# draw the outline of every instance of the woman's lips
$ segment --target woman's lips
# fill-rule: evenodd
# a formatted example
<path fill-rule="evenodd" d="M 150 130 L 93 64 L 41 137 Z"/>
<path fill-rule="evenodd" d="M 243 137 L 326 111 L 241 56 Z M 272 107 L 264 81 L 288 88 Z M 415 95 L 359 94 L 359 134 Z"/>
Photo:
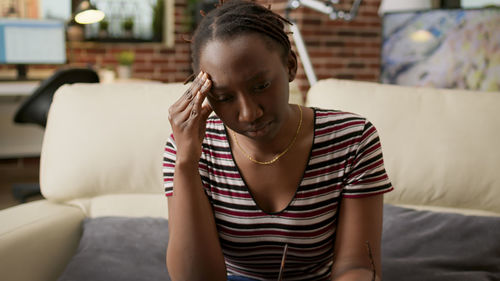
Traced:
<path fill-rule="evenodd" d="M 271 123 L 272 122 L 264 122 L 266 123 L 262 123 L 256 126 L 253 126 L 246 130 L 246 133 L 252 136 L 259 136 L 264 135 L 268 127 Z"/>

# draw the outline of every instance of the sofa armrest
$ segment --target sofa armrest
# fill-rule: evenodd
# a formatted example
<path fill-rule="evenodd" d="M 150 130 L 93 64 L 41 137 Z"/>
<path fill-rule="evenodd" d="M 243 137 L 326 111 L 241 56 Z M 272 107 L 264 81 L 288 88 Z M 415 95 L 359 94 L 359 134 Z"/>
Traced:
<path fill-rule="evenodd" d="M 63 270 L 76 250 L 81 236 L 82 229 L 81 225 L 85 216 L 81 210 L 76 207 L 53 203 L 46 200 L 42 200 L 21 205 L 0 211 L 0 270 L 3 280 L 13 280 L 20 281 L 24 280 L 37 281 L 56 280 Z"/>

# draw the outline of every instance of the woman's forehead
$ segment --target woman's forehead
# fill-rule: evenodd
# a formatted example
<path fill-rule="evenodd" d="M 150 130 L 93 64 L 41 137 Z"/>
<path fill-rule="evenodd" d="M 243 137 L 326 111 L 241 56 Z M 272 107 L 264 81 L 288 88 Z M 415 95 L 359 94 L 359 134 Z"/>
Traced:
<path fill-rule="evenodd" d="M 208 72 L 211 76 L 229 71 L 232 72 L 236 71 L 241 72 L 246 75 L 251 75 L 259 72 L 268 71 L 275 67 L 283 67 L 280 51 L 278 47 L 271 48 L 269 43 L 260 36 L 253 34 L 249 34 L 223 40 L 217 39 L 209 41 L 202 49 L 200 53 L 200 66 L 201 70 Z"/>

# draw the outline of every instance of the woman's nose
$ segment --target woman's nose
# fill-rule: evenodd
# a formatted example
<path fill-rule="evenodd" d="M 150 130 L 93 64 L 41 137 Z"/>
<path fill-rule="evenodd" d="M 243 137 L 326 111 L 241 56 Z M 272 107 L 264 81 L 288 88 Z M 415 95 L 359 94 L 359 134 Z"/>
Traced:
<path fill-rule="evenodd" d="M 260 118 L 263 114 L 263 110 L 262 109 L 256 101 L 252 98 L 245 95 L 241 95 L 240 98 L 239 107 L 239 121 L 242 122 L 251 123 L 255 121 Z"/>

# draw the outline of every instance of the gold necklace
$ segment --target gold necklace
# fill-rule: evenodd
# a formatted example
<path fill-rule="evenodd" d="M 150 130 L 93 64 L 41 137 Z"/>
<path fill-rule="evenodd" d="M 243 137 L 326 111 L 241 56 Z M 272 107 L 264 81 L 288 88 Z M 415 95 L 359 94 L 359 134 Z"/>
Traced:
<path fill-rule="evenodd" d="M 300 105 L 298 105 L 300 116 L 299 122 L 296 133 L 289 145 L 285 148 L 285 150 L 276 156 L 272 159 L 268 161 L 259 161 L 254 158 L 247 153 L 241 146 L 238 141 L 236 135 L 233 130 L 231 131 L 233 138 L 236 144 L 245 157 L 256 164 L 265 165 L 273 164 L 275 162 L 288 152 L 289 150 L 294 144 L 299 134 L 301 128 L 303 116 L 302 111 L 302 109 Z"/>

